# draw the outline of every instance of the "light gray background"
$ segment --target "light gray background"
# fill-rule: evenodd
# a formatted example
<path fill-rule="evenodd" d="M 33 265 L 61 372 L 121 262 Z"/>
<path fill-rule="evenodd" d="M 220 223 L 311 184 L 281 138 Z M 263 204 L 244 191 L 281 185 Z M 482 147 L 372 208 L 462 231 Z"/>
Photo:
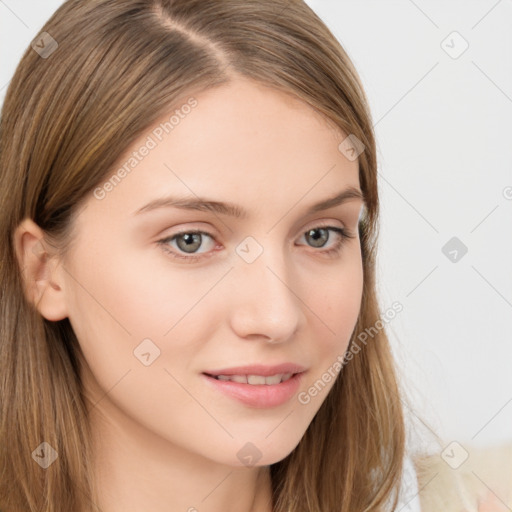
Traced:
<path fill-rule="evenodd" d="M 512 232 L 512 0 L 455 1 L 307 0 L 309 4 L 328 25 L 353 60 L 369 96 L 378 142 L 379 174 L 382 209 L 379 266 L 379 287 L 383 312 L 398 300 L 404 308 L 387 326 L 400 367 L 404 372 L 403 385 L 411 397 L 415 408 L 410 417 L 426 419 L 448 440 L 485 445 L 512 440 Z M 20 56 L 61 1 L 0 0 L 0 103 Z M 469 250 L 454 263 L 441 250 L 452 237 L 457 237 Z M 469 46 L 460 56 L 464 39 Z"/>

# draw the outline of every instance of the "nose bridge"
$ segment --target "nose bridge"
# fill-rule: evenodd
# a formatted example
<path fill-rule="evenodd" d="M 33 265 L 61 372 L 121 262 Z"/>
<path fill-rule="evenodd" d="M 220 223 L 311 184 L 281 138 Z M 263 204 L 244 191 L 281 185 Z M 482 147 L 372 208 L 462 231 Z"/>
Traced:
<path fill-rule="evenodd" d="M 301 317 L 301 302 L 297 296 L 292 283 L 293 274 L 285 255 L 279 246 L 270 249 L 270 241 L 266 247 L 260 245 L 259 255 L 251 262 L 243 256 L 257 249 L 250 239 L 245 247 L 243 242 L 239 248 L 246 249 L 246 253 L 237 251 L 242 259 L 236 263 L 235 276 L 236 283 L 233 297 L 232 318 L 233 327 L 240 336 L 257 335 L 265 335 L 273 341 L 285 341 L 297 330 Z"/>

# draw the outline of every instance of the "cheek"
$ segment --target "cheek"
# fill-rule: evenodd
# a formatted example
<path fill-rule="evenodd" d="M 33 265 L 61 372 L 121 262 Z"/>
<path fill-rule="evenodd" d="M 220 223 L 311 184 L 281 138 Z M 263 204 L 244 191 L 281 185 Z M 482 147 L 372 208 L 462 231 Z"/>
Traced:
<path fill-rule="evenodd" d="M 187 284 L 188 278 L 169 272 L 164 279 L 156 279 L 158 272 L 153 268 L 149 273 L 141 263 L 120 254 L 110 253 L 109 261 L 116 261 L 115 265 L 98 265 L 104 255 L 98 255 L 96 260 L 85 257 L 75 260 L 67 290 L 70 307 L 69 319 L 78 339 L 88 366 L 86 386 L 94 403 L 101 402 L 98 408 L 108 417 L 122 413 L 136 422 L 164 437 L 170 437 L 171 426 L 178 428 L 174 440 L 180 442 L 187 437 L 190 427 L 188 422 L 197 419 L 198 424 L 204 423 L 201 409 L 188 392 L 187 374 L 200 340 L 206 339 L 195 334 L 199 328 L 206 330 L 200 316 L 201 307 L 192 308 L 212 285 L 207 283 L 191 289 Z M 173 287 L 169 286 L 172 277 Z M 178 417 L 176 411 L 182 412 Z"/>
<path fill-rule="evenodd" d="M 314 310 L 317 315 L 317 321 L 324 326 L 321 331 L 327 333 L 322 337 L 325 341 L 325 349 L 330 350 L 345 349 L 355 326 L 359 315 L 361 304 L 363 285 L 363 272 L 362 261 L 355 254 L 345 266 L 340 266 L 339 272 L 331 273 L 324 281 L 322 291 L 309 296 L 314 300 Z"/>
<path fill-rule="evenodd" d="M 201 276 L 185 269 L 173 269 L 165 264 L 165 258 L 151 258 L 145 254 L 137 255 L 134 251 L 124 250 L 118 245 L 97 239 L 91 244 L 83 243 L 68 271 L 71 276 L 67 285 L 67 298 L 70 310 L 69 319 L 79 341 L 89 366 L 104 389 L 108 389 L 129 370 L 131 379 L 135 372 L 146 371 L 143 377 L 158 370 L 162 375 L 166 368 L 179 376 L 186 372 L 207 336 L 210 328 L 208 308 L 212 304 L 208 297 L 209 292 L 224 273 L 225 269 L 210 270 Z M 169 385 L 170 376 L 166 375 L 160 391 Z M 151 387 L 157 385 L 149 378 L 145 385 Z"/>
<path fill-rule="evenodd" d="M 359 316 L 361 303 L 363 284 L 363 275 L 362 262 L 355 261 L 354 265 L 348 265 L 339 271 L 335 279 L 331 278 L 325 285 L 322 293 L 310 294 L 310 299 L 314 305 L 313 309 L 317 314 L 311 316 L 311 338 L 315 342 L 307 348 L 311 349 L 310 358 L 314 363 L 309 376 L 305 380 L 297 397 L 297 401 L 300 405 L 299 410 L 311 420 L 327 397 L 336 380 L 341 377 L 340 372 L 346 351 Z"/>
<path fill-rule="evenodd" d="M 94 241 L 83 241 L 72 262 L 69 273 L 73 276 L 69 283 L 72 314 L 77 320 L 85 316 L 97 326 L 107 330 L 113 335 L 129 338 L 133 341 L 147 337 L 161 337 L 176 325 L 189 312 L 211 285 L 208 280 L 192 279 L 186 271 L 173 270 L 166 266 L 164 257 L 155 258 L 154 254 L 158 249 L 138 252 L 129 247 L 97 237 Z M 88 328 L 93 325 L 82 326 Z"/>

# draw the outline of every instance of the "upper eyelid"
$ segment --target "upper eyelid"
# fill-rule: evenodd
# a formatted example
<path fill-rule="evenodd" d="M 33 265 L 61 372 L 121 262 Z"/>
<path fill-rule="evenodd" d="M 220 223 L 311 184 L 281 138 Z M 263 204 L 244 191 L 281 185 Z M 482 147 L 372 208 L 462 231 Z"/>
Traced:
<path fill-rule="evenodd" d="M 351 224 L 338 219 L 333 220 L 329 219 L 327 220 L 322 220 L 310 221 L 306 223 L 304 228 L 302 228 L 299 234 L 303 234 L 310 229 L 333 226 L 331 227 L 341 228 L 345 229 L 350 230 L 349 225 Z M 174 232 L 166 238 L 174 236 L 185 233 L 195 232 L 199 232 L 207 234 L 214 237 L 217 236 L 210 231 L 221 233 L 218 229 L 209 227 L 208 228 L 198 227 L 193 225 L 190 227 L 179 228 L 178 231 Z M 334 224 L 340 222 L 341 226 Z M 199 225 L 202 222 L 198 222 Z M 357 229 L 357 223 L 356 226 Z"/>
<path fill-rule="evenodd" d="M 166 241 L 170 241 L 183 234 L 198 233 L 202 235 L 205 235 L 211 238 L 213 242 L 217 243 L 218 242 L 216 234 L 211 233 L 205 229 L 192 227 L 193 228 L 185 228 L 178 231 L 162 238 L 160 238 L 159 242 Z M 301 237 L 310 230 L 315 229 L 327 229 L 331 231 L 334 230 L 331 228 L 340 229 L 346 232 L 348 236 L 354 235 L 353 231 L 346 226 L 337 226 L 333 225 L 332 221 L 324 221 L 324 223 L 320 222 L 312 225 L 302 230 L 299 235 Z"/>

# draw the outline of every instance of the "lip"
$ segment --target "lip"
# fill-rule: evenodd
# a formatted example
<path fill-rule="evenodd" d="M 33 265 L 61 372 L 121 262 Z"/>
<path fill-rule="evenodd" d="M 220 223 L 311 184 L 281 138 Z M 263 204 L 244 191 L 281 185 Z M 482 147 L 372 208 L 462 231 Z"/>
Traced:
<path fill-rule="evenodd" d="M 209 370 L 202 373 L 213 376 L 224 375 L 254 375 L 269 376 L 281 373 L 299 373 L 304 372 L 306 368 L 298 364 L 288 362 L 270 366 L 261 364 L 227 368 L 216 370 Z"/>
<path fill-rule="evenodd" d="M 204 372 L 202 376 L 207 384 L 211 386 L 216 390 L 242 403 L 247 406 L 259 409 L 277 407 L 286 403 L 295 395 L 301 383 L 305 370 L 302 366 L 290 363 L 286 363 L 274 366 L 258 365 L 254 365 Z M 223 381 L 215 379 L 214 376 L 221 375 L 255 375 L 270 376 L 279 373 L 292 373 L 293 375 L 287 381 L 272 385 L 263 384 L 259 385 L 254 385 L 229 381 Z"/>

